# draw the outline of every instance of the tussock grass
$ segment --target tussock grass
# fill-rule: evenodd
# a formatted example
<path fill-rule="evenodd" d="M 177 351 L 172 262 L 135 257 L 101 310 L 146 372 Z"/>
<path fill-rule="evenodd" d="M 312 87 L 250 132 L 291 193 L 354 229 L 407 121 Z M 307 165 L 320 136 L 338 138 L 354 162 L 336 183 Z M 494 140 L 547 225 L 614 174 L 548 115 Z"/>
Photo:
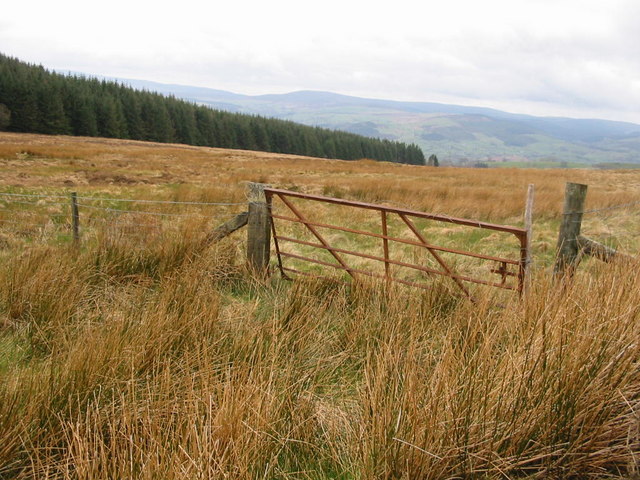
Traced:
<path fill-rule="evenodd" d="M 55 191 L 70 187 L 90 196 L 206 202 L 244 201 L 243 180 L 258 180 L 305 191 L 499 222 L 519 223 L 526 184 L 536 183 L 537 232 L 533 247 L 539 267 L 526 298 L 479 290 L 473 303 L 453 295 L 446 281 L 425 292 L 374 283 L 343 284 L 326 281 L 255 280 L 243 271 L 240 245 L 233 238 L 213 247 L 202 243 L 207 230 L 220 221 L 186 217 L 148 218 L 133 210 L 112 221 L 82 210 L 83 242 L 78 250 L 69 241 L 5 229 L 0 241 L 0 479 L 148 479 L 239 478 L 254 479 L 633 478 L 639 474 L 640 426 L 640 274 L 634 265 L 590 263 L 562 288 L 552 283 L 540 255 L 551 256 L 565 180 L 591 183 L 588 209 L 638 201 L 637 173 L 621 172 L 433 169 L 359 161 L 344 162 L 110 140 L 1 134 L 0 139 L 0 183 L 17 191 Z M 430 229 L 439 241 L 457 238 L 457 229 Z M 494 237 L 466 238 L 495 252 Z M 367 217 L 334 213 L 346 222 L 367 223 Z M 18 207 L 2 206 L 0 218 L 14 219 Z M 589 228 L 606 234 L 612 224 L 593 222 Z M 633 218 L 623 225 L 631 232 Z"/>
<path fill-rule="evenodd" d="M 565 183 L 569 181 L 591 185 L 586 208 L 592 209 L 640 201 L 638 171 L 569 170 L 432 168 L 371 161 L 344 161 L 244 151 L 108 139 L 0 133 L 0 185 L 24 188 L 72 189 L 133 198 L 159 197 L 194 201 L 244 201 L 245 181 L 257 181 L 311 193 L 348 198 L 369 202 L 384 202 L 429 212 L 497 222 L 521 221 L 527 184 L 536 184 L 536 216 L 538 220 L 558 220 L 561 213 Z"/>
<path fill-rule="evenodd" d="M 0 271 L 0 311 L 5 320 L 0 336 L 28 353 L 0 371 L 0 474 L 4 478 L 411 478 L 624 477 L 638 470 L 639 339 L 639 275 L 622 264 L 591 271 L 561 292 L 544 277 L 535 278 L 530 296 L 500 306 L 487 294 L 473 303 L 449 295 L 444 287 L 424 293 L 374 284 L 339 285 L 328 281 L 259 283 L 234 274 L 228 247 L 167 260 L 161 269 L 138 268 L 134 279 L 125 244 L 113 248 L 107 267 L 95 261 L 106 246 L 99 241 L 77 256 L 65 247 L 30 248 Z M 158 256 L 184 249 L 177 237 Z"/>

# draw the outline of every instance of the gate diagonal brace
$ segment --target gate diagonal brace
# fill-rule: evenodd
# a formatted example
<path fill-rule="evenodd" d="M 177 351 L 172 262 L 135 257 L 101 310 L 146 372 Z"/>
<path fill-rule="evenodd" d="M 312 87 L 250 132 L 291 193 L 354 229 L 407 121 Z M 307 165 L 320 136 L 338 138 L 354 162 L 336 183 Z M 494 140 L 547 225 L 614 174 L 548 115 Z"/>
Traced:
<path fill-rule="evenodd" d="M 464 293 L 469 298 L 471 298 L 471 294 L 461 281 L 461 280 L 455 277 L 455 274 L 438 253 L 437 251 L 430 247 L 425 238 L 415 226 L 413 222 L 403 213 L 397 213 L 405 223 L 412 231 L 424 246 L 432 255 L 445 271 L 447 276 L 449 276 Z"/>
<path fill-rule="evenodd" d="M 294 255 L 280 251 L 279 240 L 290 241 L 328 250 L 337 263 L 329 263 L 300 256 L 296 258 L 344 270 L 354 279 L 362 274 L 392 281 L 415 285 L 393 275 L 392 265 L 398 265 L 448 277 L 456 284 L 456 288 L 463 292 L 472 302 L 474 299 L 467 287 L 466 282 L 480 284 L 517 291 L 521 294 L 523 290 L 527 253 L 527 231 L 520 228 L 446 216 L 386 206 L 277 189 L 269 188 L 264 191 L 269 199 L 276 194 L 293 215 L 289 217 L 271 213 L 272 219 L 275 218 L 304 225 L 320 243 L 314 244 L 286 237 L 279 237 L 275 232 L 275 221 L 271 224 L 280 268 L 284 275 L 284 270 L 305 274 L 289 268 L 283 268 L 282 256 L 294 257 Z M 429 243 L 423 233 L 414 223 L 416 218 L 437 221 L 513 234 L 520 242 L 520 256 L 518 260 L 441 247 Z M 360 230 L 308 220 L 290 199 L 291 197 L 376 211 L 380 212 L 381 233 Z M 381 239 L 384 256 L 375 256 L 332 247 L 318 229 L 332 229 Z M 496 263 L 491 271 L 501 277 L 496 283 L 458 274 L 455 267 L 442 256 L 441 252 L 472 257 Z M 389 245 L 391 241 L 426 248 L 440 267 L 432 268 L 403 262 L 390 258 Z M 347 255 L 355 255 L 382 262 L 384 266 L 384 276 L 347 266 L 343 253 Z M 396 213 L 417 239 L 402 238 L 389 236 L 388 227 L 388 214 Z M 508 276 L 518 277 L 517 285 L 509 285 Z M 509 271 L 510 265 L 516 265 L 517 272 Z"/>
<path fill-rule="evenodd" d="M 298 218 L 309 230 L 336 260 L 353 279 L 356 279 L 354 272 L 338 254 L 332 249 L 330 245 L 314 227 L 309 222 L 300 212 L 295 206 L 282 195 L 277 195 L 282 201 Z"/>
<path fill-rule="evenodd" d="M 270 223 L 271 227 L 272 237 L 273 238 L 279 269 L 282 277 L 286 280 L 292 280 L 292 278 L 286 274 L 285 269 L 283 265 L 279 242 L 275 224 L 272 217 Z M 269 206 L 269 214 L 272 215 L 272 192 L 265 192 L 265 197 Z"/>

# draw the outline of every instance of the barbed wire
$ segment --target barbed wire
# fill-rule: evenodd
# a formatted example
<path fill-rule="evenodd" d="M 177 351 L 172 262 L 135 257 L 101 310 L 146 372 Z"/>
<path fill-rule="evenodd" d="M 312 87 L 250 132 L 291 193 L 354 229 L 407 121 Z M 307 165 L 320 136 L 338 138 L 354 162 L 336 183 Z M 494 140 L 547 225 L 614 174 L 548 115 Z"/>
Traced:
<path fill-rule="evenodd" d="M 206 202 L 184 201 L 160 200 L 121 198 L 93 197 L 87 196 L 75 196 L 78 199 L 93 201 L 127 202 L 132 203 L 144 203 L 165 204 L 188 205 L 217 206 L 230 206 L 245 205 L 247 202 Z M 69 199 L 70 195 L 42 194 L 33 194 L 6 192 L 0 192 L 0 196 L 2 196 L 36 198 L 60 198 Z"/>
<path fill-rule="evenodd" d="M 144 229 L 154 228 L 155 229 L 161 229 L 164 227 L 162 225 L 154 224 L 137 224 L 133 225 L 120 220 L 119 218 L 112 219 L 98 218 L 88 218 L 86 222 L 91 224 L 95 223 L 99 223 L 107 225 L 107 227 L 113 227 L 115 228 L 124 226 L 127 227 L 131 227 L 133 226 L 137 228 Z"/>
<path fill-rule="evenodd" d="M 108 233 L 108 237 L 115 238 L 125 237 L 130 238 L 143 239 L 148 240 L 152 238 L 155 239 L 162 238 L 164 233 L 160 229 L 153 232 L 141 231 L 135 232 L 137 231 L 128 232 L 120 230 L 111 230 L 106 233 Z M 92 232 L 93 236 L 98 236 L 100 232 Z"/>
<path fill-rule="evenodd" d="M 193 216 L 205 217 L 207 218 L 213 216 L 199 213 L 177 213 L 155 212 L 150 212 L 142 210 L 131 210 L 119 209 L 107 207 L 103 207 L 78 203 L 78 207 L 87 208 L 97 210 L 105 211 L 115 213 L 130 213 L 135 214 L 156 216 L 169 217 L 195 217 Z"/>
<path fill-rule="evenodd" d="M 115 238 L 130 238 L 140 241 L 147 237 L 159 239 L 168 234 L 180 231 L 182 223 L 179 219 L 196 219 L 208 225 L 213 223 L 224 222 L 236 216 L 235 209 L 223 208 L 216 210 L 206 210 L 200 207 L 226 207 L 247 206 L 246 202 L 208 202 L 161 200 L 83 196 L 75 196 L 75 204 L 81 213 L 79 228 L 83 235 L 94 236 L 103 232 Z M 0 227 L 3 232 L 19 232 L 22 228 L 34 235 L 50 235 L 55 232 L 68 231 L 72 228 L 71 207 L 74 202 L 71 195 L 4 192 L 0 192 Z M 156 205 L 156 209 L 170 209 L 175 211 L 148 211 L 142 205 Z M 195 211 L 177 211 L 173 209 L 180 206 L 192 207 Z M 130 205 L 134 208 L 117 208 L 120 202 Z M 137 215 L 158 220 L 146 221 L 141 218 L 133 220 Z M 127 214 L 134 215 L 128 219 Z"/>
<path fill-rule="evenodd" d="M 575 212 L 564 213 L 564 215 L 575 214 L 589 214 L 615 210 L 627 208 L 633 206 L 640 205 L 640 201 L 635 201 L 637 202 L 632 202 L 621 204 L 595 209 L 581 211 Z"/>
<path fill-rule="evenodd" d="M 28 210 L 9 210 L 11 211 L 4 210 L 0 210 L 0 217 L 3 218 L 8 214 L 12 217 L 33 217 L 60 218 L 70 218 L 70 213 L 51 213 L 38 211 Z"/>
<path fill-rule="evenodd" d="M 63 198 L 67 199 L 71 198 L 67 195 L 43 194 L 25 194 L 5 192 L 0 192 L 0 196 L 22 197 L 41 198 Z"/>
<path fill-rule="evenodd" d="M 29 222 L 15 221 L 3 219 L 0 219 L 0 223 L 8 224 L 12 224 L 24 226 L 33 226 L 46 227 L 51 225 L 56 226 L 58 225 L 56 224 L 51 222 L 43 223 L 35 223 Z"/>
<path fill-rule="evenodd" d="M 131 223 L 121 218 L 123 217 L 119 215 L 115 215 L 105 218 L 101 217 L 85 216 L 81 218 L 86 222 L 99 222 L 108 224 L 131 225 Z M 219 222 L 223 222 L 233 218 L 237 215 L 211 216 L 207 216 L 203 215 L 202 218 L 208 222 L 212 221 Z M 150 226 L 150 224 L 144 223 L 139 223 L 136 225 L 143 227 Z M 111 213 L 119 213 L 124 212 L 121 210 L 112 210 Z M 160 215 L 153 215 L 149 212 L 146 212 L 149 216 L 156 217 Z M 164 225 L 166 228 L 170 226 L 176 226 L 180 224 L 174 224 L 170 225 Z M 146 213 L 144 212 L 132 211 L 135 213 Z M 188 216 L 186 213 L 184 216 Z"/>
<path fill-rule="evenodd" d="M 628 254 L 632 254 L 639 250 L 640 224 L 637 213 L 638 208 L 632 208 L 640 205 L 640 201 L 634 201 L 602 208 L 583 211 L 586 215 L 581 229 L 584 235 L 596 239 L 602 243 L 619 251 L 623 251 Z"/>
<path fill-rule="evenodd" d="M 182 201 L 156 200 L 143 199 L 115 198 L 92 197 L 82 196 L 77 196 L 76 198 L 84 200 L 97 201 L 123 202 L 134 203 L 143 203 L 164 204 L 187 205 L 217 206 L 229 206 L 246 205 L 246 202 L 204 202 Z"/>
<path fill-rule="evenodd" d="M 80 230 L 85 235 L 89 234 L 94 235 L 101 230 L 106 230 L 111 235 L 141 238 L 150 233 L 155 236 L 161 234 L 180 231 L 178 228 L 172 228 L 172 226 L 162 225 L 133 225 L 120 222 L 113 222 L 103 219 L 93 219 L 93 221 L 80 226 Z M 8 225 L 15 226 L 10 230 L 14 230 L 18 227 L 32 228 L 35 227 L 42 230 L 61 231 L 66 231 L 70 230 L 72 226 L 70 223 L 58 224 L 52 222 L 40 223 L 0 219 L 0 225 Z M 95 224 L 100 222 L 100 226 Z"/>
<path fill-rule="evenodd" d="M 159 200 L 141 199 L 81 196 L 76 196 L 77 199 L 100 202 L 114 202 L 137 203 L 160 204 L 185 205 L 218 206 L 233 206 L 246 205 L 246 202 L 199 202 L 193 201 Z M 0 192 L 0 196 L 32 198 L 41 198 L 70 199 L 69 195 L 47 194 L 33 194 L 6 192 Z M 572 213 L 583 214 L 588 214 L 625 208 L 636 205 L 640 205 L 640 201 L 636 201 L 600 208 L 581 211 Z M 380 202 L 393 206 L 399 206 L 396 202 L 388 200 L 383 200 Z M 444 213 L 437 213 L 431 212 L 436 215 L 449 218 L 456 218 Z M 44 205 L 61 205 L 68 206 L 68 203 L 58 203 L 48 203 Z M 39 205 L 33 202 L 22 202 L 24 204 Z M 11 203 L 21 203 L 16 200 Z"/>
<path fill-rule="evenodd" d="M 640 201 L 634 201 L 605 207 L 586 210 L 574 213 L 584 215 L 580 220 L 575 220 L 574 223 L 581 224 L 581 230 L 583 234 L 613 248 L 630 253 L 638 250 L 640 246 L 638 239 L 640 236 L 640 222 L 636 221 L 637 215 L 637 209 L 631 208 L 640 206 Z M 562 215 L 574 215 L 570 212 Z"/>
<path fill-rule="evenodd" d="M 41 203 L 31 202 L 27 202 L 16 200 L 6 200 L 0 198 L 0 202 L 4 202 L 7 204 L 17 204 L 33 206 L 41 207 L 54 206 L 62 206 L 69 207 L 70 203 L 53 202 Z"/>

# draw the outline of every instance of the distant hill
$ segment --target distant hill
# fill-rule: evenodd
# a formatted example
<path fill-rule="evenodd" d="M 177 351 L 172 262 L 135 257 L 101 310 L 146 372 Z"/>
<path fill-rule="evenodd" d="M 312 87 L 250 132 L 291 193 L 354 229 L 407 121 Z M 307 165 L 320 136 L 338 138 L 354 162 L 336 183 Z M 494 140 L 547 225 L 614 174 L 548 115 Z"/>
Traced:
<path fill-rule="evenodd" d="M 0 54 L 0 128 L 15 132 L 119 138 L 226 148 L 251 150 L 350 160 L 363 158 L 402 163 L 424 165 L 424 156 L 419 147 L 388 139 L 371 138 L 349 132 L 305 125 L 288 120 L 225 111 L 171 96 L 155 91 L 135 89 L 121 82 L 52 72 L 41 66 L 34 65 Z M 214 92 L 217 98 L 235 98 L 223 92 Z M 207 92 L 198 89 L 197 94 L 206 96 Z"/>
<path fill-rule="evenodd" d="M 640 124 L 593 119 L 577 119 L 553 117 L 541 117 L 503 112 L 495 109 L 422 102 L 406 102 L 360 98 L 327 92 L 303 91 L 290 93 L 254 96 L 241 95 L 219 90 L 123 79 L 134 87 L 168 94 L 227 111 L 249 113 L 284 119 L 315 126 L 343 130 L 362 135 L 418 144 L 426 154 L 435 153 L 441 160 L 462 163 L 494 161 L 499 162 L 559 162 L 587 164 L 609 163 L 640 164 Z"/>

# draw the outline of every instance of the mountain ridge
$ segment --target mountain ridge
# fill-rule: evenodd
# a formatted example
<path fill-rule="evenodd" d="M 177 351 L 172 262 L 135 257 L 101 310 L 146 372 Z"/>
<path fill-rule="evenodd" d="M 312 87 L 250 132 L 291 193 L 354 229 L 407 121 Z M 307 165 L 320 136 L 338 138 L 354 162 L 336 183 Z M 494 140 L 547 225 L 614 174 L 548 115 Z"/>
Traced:
<path fill-rule="evenodd" d="M 346 131 L 367 136 L 418 144 L 426 154 L 435 153 L 443 161 L 456 164 L 483 162 L 531 162 L 573 163 L 590 165 L 602 163 L 627 163 L 640 165 L 640 125 L 629 122 L 588 118 L 537 116 L 508 112 L 492 108 L 428 102 L 413 102 L 359 97 L 324 91 L 302 90 L 281 94 L 247 95 L 209 88 L 107 77 L 126 83 L 135 88 L 151 90 L 222 110 L 285 119 L 309 125 Z"/>
<path fill-rule="evenodd" d="M 50 71 L 40 65 L 33 65 L 0 53 L 0 129 L 20 133 L 34 133 L 115 138 L 261 151 L 348 160 L 370 158 L 376 160 L 423 165 L 425 161 L 424 153 L 416 145 L 367 137 L 346 132 L 320 128 L 275 118 L 221 111 L 158 92 L 136 89 L 124 82 L 77 75 L 66 75 Z M 232 100 L 234 96 L 226 93 L 170 87 L 182 95 L 186 89 L 199 95 L 205 94 Z"/>

